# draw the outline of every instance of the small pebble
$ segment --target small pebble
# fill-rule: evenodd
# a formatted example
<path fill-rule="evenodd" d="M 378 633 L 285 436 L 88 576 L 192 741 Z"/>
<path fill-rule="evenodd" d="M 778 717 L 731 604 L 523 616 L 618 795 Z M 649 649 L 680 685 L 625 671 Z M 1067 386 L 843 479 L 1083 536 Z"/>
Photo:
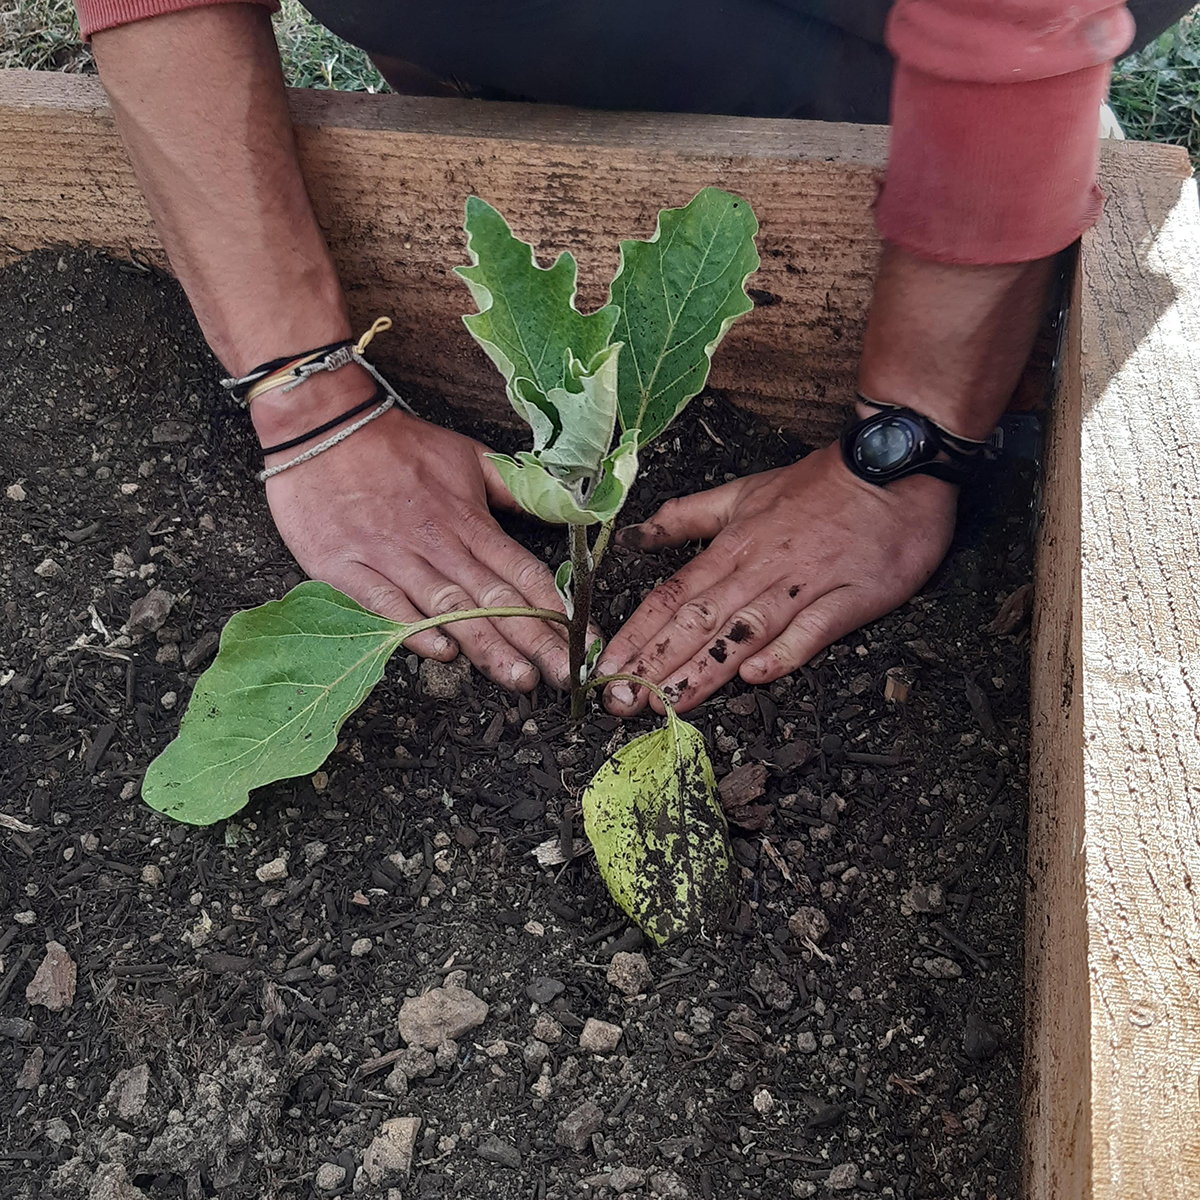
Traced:
<path fill-rule="evenodd" d="M 859 1183 L 859 1169 L 855 1163 L 844 1163 L 835 1166 L 828 1177 L 827 1184 L 830 1190 L 842 1191 L 854 1188 Z"/>
<path fill-rule="evenodd" d="M 653 977 L 644 954 L 638 953 L 619 952 L 614 954 L 607 971 L 607 982 L 626 996 L 631 996 L 643 993 L 653 984 Z"/>
<path fill-rule="evenodd" d="M 963 972 L 961 966 L 953 960 L 945 956 L 937 956 L 924 961 L 923 966 L 926 973 L 932 978 L 944 980 L 961 977 Z"/>
<path fill-rule="evenodd" d="M 269 883 L 278 882 L 288 877 L 287 857 L 282 855 L 265 863 L 257 868 L 255 872 L 256 878 L 262 883 Z"/>
<path fill-rule="evenodd" d="M 167 710 L 172 710 L 176 705 L 178 698 L 177 693 L 173 691 L 167 691 L 161 698 L 160 703 L 163 708 Z"/>
<path fill-rule="evenodd" d="M 162 870 L 156 864 L 148 864 L 142 868 L 140 876 L 142 883 L 148 886 L 157 887 L 162 884 L 164 877 Z"/>
<path fill-rule="evenodd" d="M 563 1035 L 563 1029 L 557 1020 L 547 1013 L 540 1013 L 535 1021 L 533 1029 L 533 1037 L 544 1043 L 551 1045 L 559 1043 Z"/>
<path fill-rule="evenodd" d="M 830 925 L 828 919 L 821 910 L 811 906 L 802 906 L 788 919 L 788 927 L 793 936 L 801 940 L 808 940 L 817 945 L 829 931 Z"/>
<path fill-rule="evenodd" d="M 362 958 L 371 953 L 374 944 L 371 938 L 366 937 L 362 937 L 354 940 L 350 950 L 351 957 L 356 958 Z"/>
<path fill-rule="evenodd" d="M 620 1041 L 624 1031 L 620 1026 L 589 1016 L 579 1037 L 580 1048 L 594 1054 L 603 1055 L 613 1053 Z"/>

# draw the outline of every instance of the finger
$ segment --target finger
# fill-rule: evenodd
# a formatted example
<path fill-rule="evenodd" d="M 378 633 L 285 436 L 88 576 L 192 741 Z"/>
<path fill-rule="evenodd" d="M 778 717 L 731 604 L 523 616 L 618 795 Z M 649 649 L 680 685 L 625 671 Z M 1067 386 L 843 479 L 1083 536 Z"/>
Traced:
<path fill-rule="evenodd" d="M 538 683 L 537 668 L 502 635 L 495 625 L 483 618 L 454 623 L 454 635 L 463 651 L 474 665 L 503 687 L 528 692 Z M 423 559 L 419 559 L 405 576 L 406 590 L 418 607 L 433 615 L 478 607 L 473 596 L 458 582 L 448 577 Z"/>
<path fill-rule="evenodd" d="M 404 591 L 396 586 L 384 576 L 363 564 L 355 564 L 337 581 L 331 581 L 368 610 L 400 623 L 412 623 L 422 620 L 426 614 L 419 611 Z M 403 644 L 407 649 L 424 657 L 431 657 L 445 662 L 452 661 L 459 653 L 458 643 L 440 629 L 431 629 L 408 638 Z"/>
<path fill-rule="evenodd" d="M 616 538 L 619 545 L 638 550 L 649 551 L 678 546 L 694 540 L 712 540 L 725 526 L 740 490 L 741 481 L 735 481 L 710 490 L 666 501 L 653 516 L 641 524 L 626 527 L 617 533 Z"/>
<path fill-rule="evenodd" d="M 751 684 L 765 684 L 796 670 L 827 646 L 871 620 L 890 610 L 890 606 L 866 605 L 856 602 L 855 589 L 847 584 L 824 595 L 799 612 L 778 637 L 743 663 L 739 672 L 743 680 Z"/>
<path fill-rule="evenodd" d="M 511 584 L 522 595 L 524 604 L 564 612 L 564 606 L 555 586 L 553 575 L 545 563 L 504 533 L 495 522 L 489 522 L 490 527 L 466 525 L 460 532 L 467 547 L 479 561 Z M 558 623 L 543 622 L 544 629 L 566 644 L 568 637 L 567 626 Z M 587 645 L 603 635 L 594 623 L 588 622 Z M 561 683 L 551 674 L 556 686 L 565 686 L 568 671 L 564 664 Z"/>
<path fill-rule="evenodd" d="M 731 574 L 734 565 L 718 541 L 649 593 L 604 651 L 598 674 L 610 674 L 633 668 L 639 654 L 661 641 L 663 632 L 685 605 L 691 604 Z M 749 596 L 743 595 L 730 600 L 726 611 L 693 605 L 685 615 L 685 626 L 694 630 L 694 639 L 686 654 L 693 652 L 715 635 L 720 621 Z M 748 595 L 754 595 L 753 589 L 747 588 Z"/>
<path fill-rule="evenodd" d="M 796 614 L 797 606 L 786 585 L 780 584 L 772 587 L 736 611 L 723 626 L 719 634 L 681 666 L 674 669 L 661 687 L 678 712 L 683 713 L 703 702 L 738 673 L 740 665 L 768 645 L 784 631 Z M 649 701 L 656 711 L 663 711 L 663 703 L 655 696 Z"/>
<path fill-rule="evenodd" d="M 497 523 L 486 517 L 477 523 L 464 523 L 459 531 L 466 549 L 478 562 L 511 585 L 522 598 L 517 602 L 525 606 L 547 608 L 563 613 L 563 604 L 555 587 L 553 575 L 546 564 L 506 534 Z M 546 622 L 546 628 L 566 640 L 566 626 Z"/>
<path fill-rule="evenodd" d="M 727 576 L 716 585 L 679 606 L 665 625 L 631 658 L 619 670 L 640 676 L 654 683 L 662 683 L 722 633 L 735 640 L 743 635 L 742 627 L 732 625 L 731 617 L 760 588 L 743 572 Z M 607 691 L 606 700 L 609 710 L 617 715 L 628 716 L 640 710 L 647 701 L 647 691 L 628 683 L 617 683 Z M 704 672 L 718 664 L 710 658 Z"/>
<path fill-rule="evenodd" d="M 569 671 L 567 642 L 559 633 L 564 627 L 540 619 L 498 618 L 493 623 L 508 643 L 529 660 L 535 663 L 549 682 L 560 688 L 567 684 Z M 461 556 L 453 556 L 442 564 L 443 569 L 461 584 L 479 607 L 529 607 L 533 600 L 464 549 Z M 561 611 L 562 607 L 550 582 L 551 600 L 545 596 L 546 606 Z"/>
<path fill-rule="evenodd" d="M 480 444 L 479 449 L 481 468 L 484 480 L 487 501 L 490 508 L 510 512 L 523 512 L 502 479 L 494 463 L 487 456 L 488 450 Z"/>

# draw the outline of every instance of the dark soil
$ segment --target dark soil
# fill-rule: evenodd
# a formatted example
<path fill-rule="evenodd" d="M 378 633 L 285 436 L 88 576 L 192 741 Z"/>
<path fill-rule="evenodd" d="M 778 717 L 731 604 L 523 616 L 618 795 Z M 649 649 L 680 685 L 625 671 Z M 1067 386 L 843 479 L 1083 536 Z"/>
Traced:
<path fill-rule="evenodd" d="M 237 821 L 201 830 L 170 824 L 138 800 L 139 777 L 171 736 L 221 624 L 235 611 L 281 594 L 300 577 L 267 518 L 245 419 L 218 399 L 217 370 L 174 283 L 135 264 L 49 252 L 0 270 L 0 489 L 0 813 L 34 828 L 0 826 L 0 1186 L 3 1197 L 394 1196 L 576 1197 L 624 1192 L 667 1197 L 877 1196 L 1014 1200 L 1018 1196 L 1027 655 L 1023 626 L 1004 636 L 985 629 L 1030 570 L 1028 474 L 1008 463 L 981 492 L 944 567 L 919 597 L 767 689 L 733 684 L 691 717 L 707 736 L 733 824 L 742 898 L 732 929 L 652 953 L 614 909 L 587 854 L 544 870 L 530 852 L 546 841 L 573 846 L 580 789 L 614 745 L 651 725 L 597 715 L 573 729 L 560 697 L 545 690 L 519 701 L 473 676 L 456 699 L 430 700 L 415 658 L 398 657 L 318 776 L 264 789 Z M 665 497 L 787 461 L 798 449 L 712 398 L 700 400 L 647 464 L 628 515 L 638 519 Z M 467 986 L 490 1005 L 486 1020 L 427 1062 L 401 1059 L 396 1015 L 405 999 L 446 981 Z M 600 581 L 597 618 L 611 631 L 682 557 L 615 550 Z M 363 1157 L 384 1121 L 400 1115 L 421 1118 L 410 1177 L 369 1183 Z M 28 1005 L 25 992 L 52 939 L 62 944 L 79 970 L 74 1002 L 62 1013 Z M 155 586 L 175 597 L 166 625 L 132 642 L 119 637 L 132 603 Z M 616 950 L 646 952 L 653 982 L 628 999 L 606 977 Z M 617 1051 L 599 1057 L 578 1046 L 589 1016 L 624 1027 Z M 552 562 L 562 557 L 557 534 L 522 524 L 519 534 Z M 559 1124 L 588 1101 L 599 1107 L 574 1142 Z M 255 870 L 287 855 L 287 877 L 260 883 Z"/>

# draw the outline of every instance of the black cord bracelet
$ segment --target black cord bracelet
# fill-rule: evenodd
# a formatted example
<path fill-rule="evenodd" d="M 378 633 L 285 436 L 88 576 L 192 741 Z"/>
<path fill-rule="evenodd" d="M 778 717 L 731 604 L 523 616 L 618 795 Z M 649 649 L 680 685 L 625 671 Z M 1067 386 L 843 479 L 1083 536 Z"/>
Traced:
<path fill-rule="evenodd" d="M 253 386 L 267 376 L 301 359 L 326 355 L 343 348 L 355 345 L 354 339 L 344 339 L 297 354 L 283 356 L 258 365 L 239 379 L 223 381 L 223 385 L 235 400 L 242 402 Z"/>
<path fill-rule="evenodd" d="M 315 428 L 290 440 L 278 444 L 263 448 L 261 452 L 264 458 L 272 454 L 292 449 L 312 440 L 333 429 L 340 424 L 379 404 L 387 397 L 383 387 L 378 385 L 370 398 Z"/>

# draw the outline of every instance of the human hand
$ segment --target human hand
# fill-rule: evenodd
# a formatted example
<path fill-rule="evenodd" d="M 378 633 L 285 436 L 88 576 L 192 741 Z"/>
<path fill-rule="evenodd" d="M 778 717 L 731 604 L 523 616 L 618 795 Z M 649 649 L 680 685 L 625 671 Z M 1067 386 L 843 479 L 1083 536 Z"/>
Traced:
<path fill-rule="evenodd" d="M 694 560 L 650 593 L 603 653 L 597 674 L 633 673 L 661 686 L 681 713 L 697 705 L 737 674 L 750 684 L 765 684 L 798 668 L 831 642 L 909 599 L 930 576 L 945 554 L 954 528 L 957 488 L 930 477 L 916 474 L 883 488 L 861 481 L 845 468 L 837 444 L 812 453 L 793 465 L 753 475 L 698 494 L 668 501 L 645 523 L 620 531 L 617 543 L 649 552 L 699 539 L 713 540 Z M 606 705 L 615 715 L 632 716 L 647 704 L 647 690 L 624 682 L 606 688 Z M 663 703 L 655 696 L 649 702 L 660 712 Z"/>
<path fill-rule="evenodd" d="M 267 500 L 279 532 L 306 574 L 334 585 L 371 610 L 403 623 L 450 611 L 476 607 L 518 606 L 562 609 L 548 567 L 502 532 L 488 506 L 516 508 L 479 442 L 393 409 L 329 450 L 266 481 Z M 405 644 L 417 654 L 449 662 L 461 649 L 478 668 L 503 687 L 529 692 L 541 675 L 556 686 L 564 686 L 569 668 L 564 627 L 535 619 L 508 619 L 498 622 L 476 619 L 417 634 Z M 263 435 L 268 396 L 255 404 L 255 420 Z M 290 457 L 287 453 L 273 456 L 267 464 Z"/>

